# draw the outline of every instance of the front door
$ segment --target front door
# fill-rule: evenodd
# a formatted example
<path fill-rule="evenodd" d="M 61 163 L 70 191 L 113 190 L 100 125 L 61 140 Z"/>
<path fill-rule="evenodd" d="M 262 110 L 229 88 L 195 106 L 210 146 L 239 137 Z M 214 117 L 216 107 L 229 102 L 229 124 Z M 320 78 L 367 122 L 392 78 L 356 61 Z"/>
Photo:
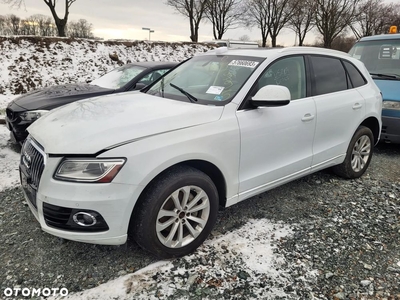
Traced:
<path fill-rule="evenodd" d="M 240 130 L 241 144 L 239 179 L 240 183 L 239 192 L 239 201 L 309 172 L 312 160 L 312 150 L 316 121 L 316 109 L 313 97 L 306 97 L 306 78 L 304 58 L 299 55 L 278 60 L 268 66 L 258 80 L 252 94 L 262 87 L 270 84 L 287 86 L 291 93 L 291 101 L 287 106 L 275 107 L 261 107 L 254 109 L 243 109 L 236 112 Z"/>

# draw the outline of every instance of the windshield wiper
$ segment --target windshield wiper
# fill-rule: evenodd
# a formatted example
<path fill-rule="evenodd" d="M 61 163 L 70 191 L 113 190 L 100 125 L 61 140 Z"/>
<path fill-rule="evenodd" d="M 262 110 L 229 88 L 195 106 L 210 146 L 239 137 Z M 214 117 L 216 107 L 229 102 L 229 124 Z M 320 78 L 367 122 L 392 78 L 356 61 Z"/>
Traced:
<path fill-rule="evenodd" d="M 380 77 L 394 79 L 400 79 L 400 76 L 396 74 L 392 74 L 376 73 L 370 73 L 371 76 L 375 76 Z"/>
<path fill-rule="evenodd" d="M 192 102 L 197 102 L 198 100 L 197 98 L 192 95 L 181 88 L 171 83 L 170 82 L 170 86 L 171 86 L 179 91 L 183 94 L 188 97 L 188 99 Z"/>

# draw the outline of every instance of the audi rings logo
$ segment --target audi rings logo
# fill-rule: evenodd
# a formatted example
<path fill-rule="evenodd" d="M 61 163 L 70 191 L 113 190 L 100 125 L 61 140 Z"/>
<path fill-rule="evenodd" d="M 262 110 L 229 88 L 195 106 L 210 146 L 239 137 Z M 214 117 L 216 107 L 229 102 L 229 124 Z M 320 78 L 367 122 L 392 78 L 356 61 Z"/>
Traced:
<path fill-rule="evenodd" d="M 29 154 L 25 151 L 24 152 L 22 158 L 23 163 L 25 166 L 25 167 L 29 169 L 31 165 L 31 158 Z"/>

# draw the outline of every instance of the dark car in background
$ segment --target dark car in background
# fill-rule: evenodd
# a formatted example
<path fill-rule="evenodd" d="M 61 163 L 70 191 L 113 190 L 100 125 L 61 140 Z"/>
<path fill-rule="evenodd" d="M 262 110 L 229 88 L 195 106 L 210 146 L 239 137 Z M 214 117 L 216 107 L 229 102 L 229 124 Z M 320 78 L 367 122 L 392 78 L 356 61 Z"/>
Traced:
<path fill-rule="evenodd" d="M 139 90 L 153 82 L 178 64 L 174 62 L 135 62 L 117 68 L 109 72 L 97 79 L 89 83 L 79 83 L 64 85 L 59 85 L 35 90 L 27 93 L 11 101 L 7 107 L 6 112 L 6 125 L 10 132 L 11 139 L 15 142 L 22 143 L 28 135 L 26 129 L 30 125 L 44 114 L 53 109 L 67 104 L 73 102 L 84 99 L 108 94 Z"/>

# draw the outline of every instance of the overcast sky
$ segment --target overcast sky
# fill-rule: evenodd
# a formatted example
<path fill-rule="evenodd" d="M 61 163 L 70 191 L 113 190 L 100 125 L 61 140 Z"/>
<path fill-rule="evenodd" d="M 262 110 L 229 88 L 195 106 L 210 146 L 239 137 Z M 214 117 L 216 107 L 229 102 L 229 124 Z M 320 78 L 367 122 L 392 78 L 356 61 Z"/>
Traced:
<path fill-rule="evenodd" d="M 142 30 L 142 27 L 150 28 L 155 31 L 151 36 L 151 40 L 170 41 L 190 41 L 190 37 L 189 21 L 181 15 L 177 13 L 170 7 L 166 5 L 164 0 L 78 0 L 70 7 L 70 13 L 69 20 L 87 19 L 93 26 L 93 32 L 95 36 L 107 39 L 114 39 L 119 38 L 128 39 L 147 40 L 149 36 L 147 31 Z M 0 15 L 14 14 L 22 18 L 30 16 L 34 14 L 42 14 L 51 16 L 50 10 L 42 0 L 25 0 L 26 8 L 22 7 L 18 10 L 5 4 L 0 4 Z M 261 40 L 260 30 L 257 28 L 250 29 L 242 28 L 243 29 L 228 30 L 223 38 L 238 39 L 244 35 L 248 35 L 251 40 Z M 199 41 L 213 40 L 212 27 L 210 22 L 201 22 L 199 32 Z M 292 31 L 288 29 L 282 32 L 278 37 L 278 44 L 293 45 L 295 41 L 295 37 Z M 64 1 L 59 0 L 56 7 L 61 17 L 64 12 Z M 314 36 L 311 37 L 310 42 L 314 41 Z"/>

